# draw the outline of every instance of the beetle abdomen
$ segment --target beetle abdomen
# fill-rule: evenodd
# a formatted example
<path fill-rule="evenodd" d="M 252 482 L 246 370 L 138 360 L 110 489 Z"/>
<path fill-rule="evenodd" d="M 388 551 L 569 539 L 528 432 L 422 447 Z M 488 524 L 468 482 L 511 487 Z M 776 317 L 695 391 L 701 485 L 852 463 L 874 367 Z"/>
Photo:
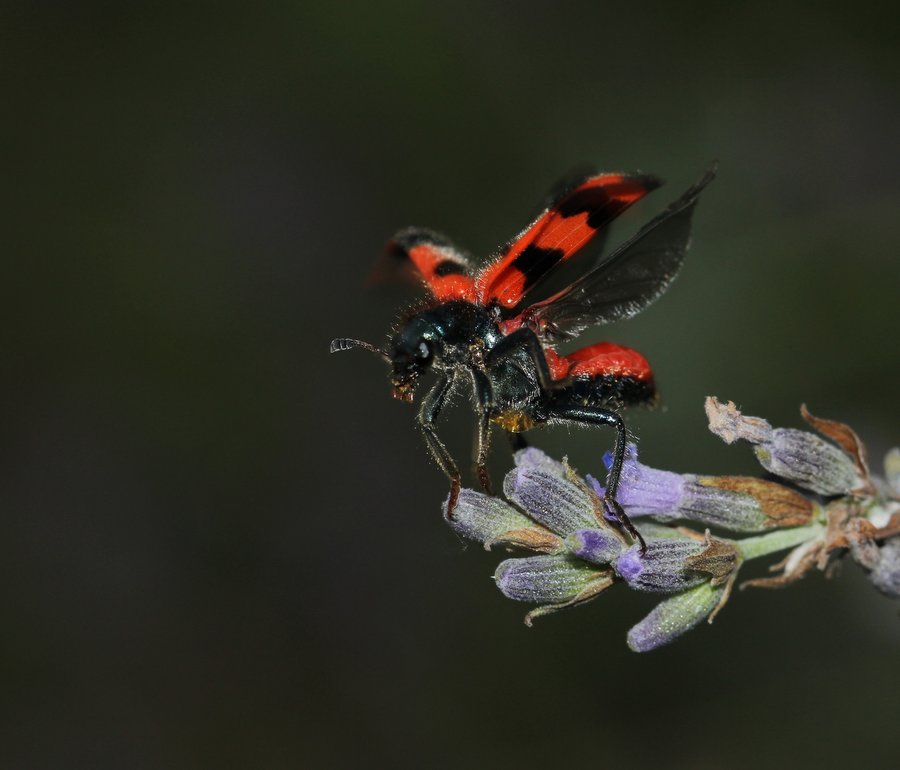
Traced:
<path fill-rule="evenodd" d="M 653 379 L 640 379 L 629 376 L 605 375 L 597 375 L 590 377 L 578 377 L 568 386 L 552 392 L 550 403 L 580 404 L 587 406 L 609 407 L 615 409 L 627 406 L 644 405 L 651 406 L 656 402 L 657 393 Z"/>
<path fill-rule="evenodd" d="M 580 349 L 563 357 L 548 350 L 548 362 L 555 380 L 571 380 L 570 384 L 553 393 L 551 400 L 556 402 L 579 403 L 585 405 L 618 407 L 641 404 L 652 404 L 657 397 L 652 372 L 646 359 L 638 351 L 611 343 L 603 342 Z"/>

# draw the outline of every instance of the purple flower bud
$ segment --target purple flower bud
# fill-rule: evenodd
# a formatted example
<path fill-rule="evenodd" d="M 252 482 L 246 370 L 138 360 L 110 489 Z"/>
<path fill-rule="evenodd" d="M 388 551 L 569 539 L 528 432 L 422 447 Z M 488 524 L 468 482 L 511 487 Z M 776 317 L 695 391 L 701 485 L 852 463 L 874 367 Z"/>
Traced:
<path fill-rule="evenodd" d="M 575 530 L 565 540 L 566 547 L 574 556 L 596 564 L 611 564 L 621 553 L 626 547 L 621 537 L 610 529 L 591 528 Z"/>
<path fill-rule="evenodd" d="M 849 427 L 835 422 L 814 417 L 803 407 L 800 414 L 817 430 L 842 444 L 848 452 L 814 434 L 799 430 L 782 428 L 773 429 L 764 419 L 742 415 L 732 401 L 724 405 L 711 397 L 705 402 L 710 430 L 728 443 L 741 439 L 753 444 L 757 458 L 766 470 L 814 492 L 827 496 L 845 495 L 864 483 L 858 471 L 857 464 L 847 452 L 855 453 L 861 466 L 865 466 L 861 456 L 862 449 L 857 437 Z"/>
<path fill-rule="evenodd" d="M 623 466 L 617 498 L 630 517 L 649 515 L 660 521 L 686 520 L 739 532 L 756 532 L 774 526 L 793 526 L 809 523 L 814 511 L 814 504 L 796 492 L 776 483 L 745 477 L 711 477 L 674 473 L 655 469 L 638 462 L 635 445 L 629 445 L 629 454 Z M 594 479 L 587 477 L 599 496 L 604 492 Z M 605 460 L 608 466 L 612 460 L 608 455 Z"/>
<path fill-rule="evenodd" d="M 455 531 L 463 537 L 482 543 L 488 548 L 492 545 L 500 543 L 522 547 L 545 553 L 554 553 L 563 549 L 563 544 L 560 538 L 534 522 L 501 499 L 468 489 L 462 489 L 451 521 L 446 516 L 446 501 L 444 505 L 444 517 Z"/>
<path fill-rule="evenodd" d="M 504 492 L 508 499 L 520 507 L 532 518 L 557 533 L 565 535 L 579 528 L 590 528 L 598 526 L 593 503 L 587 491 L 565 477 L 533 465 L 523 465 L 508 473 L 504 482 Z"/>
<path fill-rule="evenodd" d="M 855 464 L 842 450 L 817 435 L 796 429 L 780 428 L 772 431 L 771 437 L 754 448 L 758 461 L 766 470 L 812 491 L 826 496 L 845 495 L 861 483 Z"/>
<path fill-rule="evenodd" d="M 678 512 L 685 519 L 738 532 L 756 532 L 767 528 L 804 525 L 810 522 L 816 510 L 816 505 L 801 494 L 778 483 L 750 477 L 734 476 L 711 477 L 707 476 L 693 476 L 685 485 L 685 495 Z"/>
<path fill-rule="evenodd" d="M 887 540 L 879 550 L 879 558 L 877 563 L 870 573 L 869 578 L 875 587 L 884 594 L 893 598 L 900 598 L 900 536 L 896 536 Z"/>
<path fill-rule="evenodd" d="M 766 516 L 756 499 L 752 496 L 717 486 L 714 478 L 691 476 L 685 485 L 685 495 L 678 509 L 668 517 L 659 517 L 661 520 L 667 518 L 675 519 L 680 518 L 710 526 L 719 527 L 740 532 L 758 532 L 766 527 Z"/>
<path fill-rule="evenodd" d="M 697 625 L 715 610 L 720 601 L 725 590 L 724 586 L 714 586 L 706 582 L 669 598 L 659 604 L 641 621 L 628 632 L 627 639 L 628 646 L 635 652 L 646 652 L 667 644 Z"/>
<path fill-rule="evenodd" d="M 639 545 L 631 546 L 622 553 L 615 563 L 615 571 L 632 588 L 643 591 L 661 593 L 675 593 L 709 580 L 709 576 L 702 574 L 691 567 L 689 560 L 702 552 L 707 547 L 704 542 L 691 539 L 676 539 L 648 540 L 646 553 L 642 554 Z"/>
<path fill-rule="evenodd" d="M 563 555 L 544 555 L 531 557 L 507 559 L 498 566 L 494 576 L 498 587 L 504 595 L 511 599 L 541 604 L 566 602 L 575 598 L 597 580 L 606 577 L 606 572 L 602 572 L 575 558 Z"/>

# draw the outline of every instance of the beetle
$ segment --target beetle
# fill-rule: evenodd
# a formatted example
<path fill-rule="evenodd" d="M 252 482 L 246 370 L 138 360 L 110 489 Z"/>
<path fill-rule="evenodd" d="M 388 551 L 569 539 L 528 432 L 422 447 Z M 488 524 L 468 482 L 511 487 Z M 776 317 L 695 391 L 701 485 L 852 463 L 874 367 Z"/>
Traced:
<path fill-rule="evenodd" d="M 479 270 L 444 236 L 423 228 L 404 228 L 388 244 L 388 253 L 411 264 L 423 279 L 429 297 L 419 308 L 401 319 L 387 349 L 354 338 L 333 339 L 331 353 L 359 347 L 380 355 L 390 366 L 394 397 L 412 403 L 416 386 L 428 371 L 437 373 L 437 381 L 421 400 L 416 420 L 431 454 L 451 482 L 446 514 L 451 520 L 461 487 L 461 473 L 435 428 L 438 417 L 458 383 L 468 380 L 474 394 L 478 420 L 475 462 L 480 485 L 491 494 L 491 482 L 486 467 L 493 425 L 505 429 L 515 449 L 526 445 L 520 434 L 542 424 L 566 423 L 611 426 L 617 433 L 603 500 L 607 515 L 644 546 L 644 542 L 615 498 L 626 450 L 626 426 L 619 410 L 632 405 L 654 405 L 658 395 L 649 362 L 636 350 L 603 341 L 562 355 L 556 347 L 595 325 L 631 318 L 656 300 L 668 287 L 682 266 L 690 241 L 691 219 L 700 194 L 715 175 L 715 165 L 692 187 L 579 279 L 540 302 L 526 303 L 526 296 L 558 267 L 584 249 L 619 214 L 662 184 L 658 178 L 644 173 L 584 173 L 554 193 L 537 218 Z"/>

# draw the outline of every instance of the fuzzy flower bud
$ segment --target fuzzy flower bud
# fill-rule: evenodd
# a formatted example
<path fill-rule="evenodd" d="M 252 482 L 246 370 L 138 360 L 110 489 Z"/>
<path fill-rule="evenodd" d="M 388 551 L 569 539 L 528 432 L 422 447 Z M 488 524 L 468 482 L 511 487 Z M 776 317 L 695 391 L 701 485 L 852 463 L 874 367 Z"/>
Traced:
<path fill-rule="evenodd" d="M 815 510 L 814 504 L 798 493 L 779 484 L 749 477 L 716 477 L 681 474 L 655 469 L 638 462 L 635 445 L 631 445 L 623 466 L 617 498 L 629 516 L 651 515 L 658 521 L 686 520 L 739 532 L 756 532 L 772 527 L 793 526 L 809 523 Z M 593 477 L 587 477 L 597 494 L 602 496 L 604 491 Z M 609 466 L 613 460 L 608 452 L 603 461 Z"/>
<path fill-rule="evenodd" d="M 762 466 L 768 471 L 817 493 L 827 496 L 844 495 L 854 489 L 860 482 L 855 465 L 849 457 L 837 447 L 812 433 L 795 429 L 780 428 L 772 431 L 770 440 L 757 445 L 754 449 L 757 458 Z"/>
<path fill-rule="evenodd" d="M 709 577 L 691 568 L 689 559 L 700 554 L 705 548 L 704 542 L 693 539 L 673 539 L 648 540 L 646 552 L 642 554 L 639 546 L 635 545 L 625 550 L 616 561 L 614 566 L 617 575 L 627 582 L 630 587 L 637 590 L 659 593 L 674 593 L 707 581 Z"/>
<path fill-rule="evenodd" d="M 723 404 L 713 397 L 705 402 L 710 430 L 728 443 L 741 439 L 753 444 L 758 461 L 767 471 L 824 496 L 846 495 L 859 486 L 862 481 L 857 464 L 848 454 L 836 445 L 812 433 L 795 429 L 783 428 L 773 429 L 764 419 L 742 415 L 733 402 Z M 849 430 L 841 424 L 815 418 L 804 409 L 803 416 L 817 429 L 838 440 Z"/>
<path fill-rule="evenodd" d="M 560 538 L 527 517 L 499 498 L 469 489 L 462 489 L 451 520 L 446 517 L 446 501 L 444 507 L 444 517 L 455 531 L 464 537 L 484 544 L 487 549 L 496 544 L 516 546 L 543 553 L 555 553 L 564 549 Z"/>
<path fill-rule="evenodd" d="M 687 486 L 684 505 L 678 510 L 686 519 L 739 532 L 752 532 L 774 527 L 796 526 L 809 523 L 816 509 L 815 504 L 804 496 L 780 484 L 758 478 L 735 476 L 695 476 Z"/>
<path fill-rule="evenodd" d="M 508 559 L 500 563 L 495 573 L 494 578 L 500 591 L 509 598 L 539 604 L 569 602 L 590 587 L 592 583 L 606 574 L 582 561 L 563 555 L 542 555 L 530 557 Z"/>
<path fill-rule="evenodd" d="M 520 465 L 509 473 L 504 480 L 504 492 L 508 499 L 527 512 L 530 517 L 555 532 L 564 535 L 580 528 L 591 528 L 597 526 L 593 503 L 587 491 L 565 476 L 547 470 L 539 465 L 530 463 Z"/>
<path fill-rule="evenodd" d="M 669 598 L 659 604 L 641 621 L 628 632 L 627 643 L 631 650 L 638 652 L 650 651 L 666 644 L 693 628 L 710 615 L 718 606 L 726 589 L 722 586 L 716 587 L 707 581 L 697 586 Z"/>

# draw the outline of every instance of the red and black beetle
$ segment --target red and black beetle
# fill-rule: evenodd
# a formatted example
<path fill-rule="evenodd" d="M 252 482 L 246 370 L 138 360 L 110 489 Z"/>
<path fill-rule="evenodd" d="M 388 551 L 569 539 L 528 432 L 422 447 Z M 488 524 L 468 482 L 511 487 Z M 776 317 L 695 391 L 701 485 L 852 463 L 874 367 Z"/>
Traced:
<path fill-rule="evenodd" d="M 331 342 L 331 352 L 361 347 L 381 355 L 391 366 L 394 396 L 411 402 L 418 379 L 432 369 L 439 378 L 422 400 L 417 419 L 429 450 L 452 483 L 446 513 L 451 517 L 461 486 L 460 470 L 436 432 L 435 422 L 455 386 L 462 380 L 471 381 L 478 412 L 478 437 L 475 461 L 480 484 L 490 493 L 486 464 L 492 425 L 502 426 L 516 446 L 525 446 L 519 434 L 541 424 L 567 422 L 613 426 L 617 434 L 604 500 L 607 509 L 637 540 L 643 541 L 615 499 L 626 446 L 626 426 L 618 410 L 626 406 L 653 403 L 657 394 L 649 364 L 638 351 L 604 342 L 561 355 L 555 346 L 594 325 L 630 318 L 661 296 L 679 271 L 689 245 L 692 215 L 700 192 L 714 178 L 714 167 L 694 186 L 587 273 L 545 300 L 525 305 L 525 296 L 552 271 L 580 251 L 619 214 L 662 183 L 655 177 L 640 173 L 585 174 L 558 192 L 533 223 L 507 244 L 485 268 L 475 269 L 447 238 L 426 229 L 410 228 L 399 232 L 389 244 L 389 252 L 412 263 L 423 279 L 431 297 L 421 309 L 403 320 L 386 350 L 356 339 L 340 338 Z"/>

